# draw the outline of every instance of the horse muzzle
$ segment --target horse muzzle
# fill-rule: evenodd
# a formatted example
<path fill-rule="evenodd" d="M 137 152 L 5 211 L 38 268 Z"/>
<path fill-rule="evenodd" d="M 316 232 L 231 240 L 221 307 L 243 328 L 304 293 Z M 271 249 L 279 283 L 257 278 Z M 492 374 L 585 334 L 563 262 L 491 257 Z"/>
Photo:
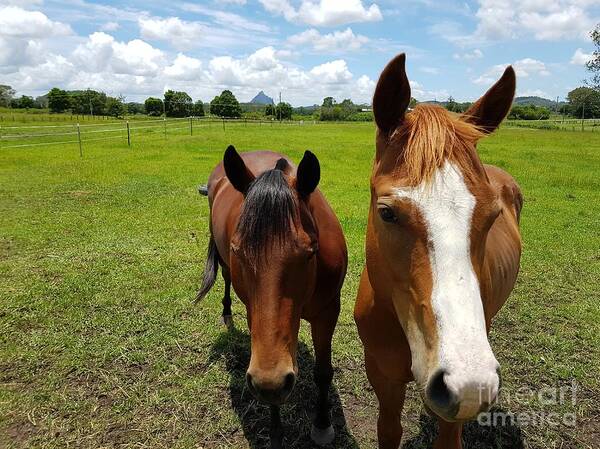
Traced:
<path fill-rule="evenodd" d="M 249 369 L 246 375 L 246 379 L 247 385 L 252 394 L 260 401 L 272 405 L 281 405 L 286 401 L 292 391 L 296 381 L 296 374 L 292 371 L 282 374 L 251 372 Z"/>
<path fill-rule="evenodd" d="M 479 413 L 487 411 L 496 400 L 500 386 L 500 373 L 499 368 L 489 372 L 466 375 L 462 376 L 444 369 L 438 369 L 430 378 L 427 384 L 424 397 L 426 404 L 432 411 L 443 419 L 450 422 L 467 420 L 475 418 Z"/>

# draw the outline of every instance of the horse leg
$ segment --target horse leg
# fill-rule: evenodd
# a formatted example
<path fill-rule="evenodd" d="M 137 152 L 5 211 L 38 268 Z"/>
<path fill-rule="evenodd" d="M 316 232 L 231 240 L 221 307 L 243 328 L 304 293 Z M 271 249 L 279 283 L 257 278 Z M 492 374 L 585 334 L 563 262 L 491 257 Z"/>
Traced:
<path fill-rule="evenodd" d="M 231 308 L 232 302 L 230 293 L 231 281 L 230 273 L 227 267 L 222 267 L 222 275 L 224 280 L 225 286 L 224 296 L 222 300 L 223 309 L 222 316 L 222 320 L 226 327 L 229 329 L 233 328 L 234 325 L 232 316 L 232 312 Z"/>
<path fill-rule="evenodd" d="M 280 411 L 280 406 L 271 405 L 270 408 L 271 423 L 270 424 L 270 445 L 271 449 L 283 449 L 283 427 L 281 422 Z"/>
<path fill-rule="evenodd" d="M 339 300 L 334 305 L 320 315 L 318 319 L 311 322 L 311 331 L 315 353 L 314 380 L 318 390 L 318 398 L 315 418 L 311 430 L 311 439 L 318 445 L 326 445 L 332 442 L 335 436 L 335 432 L 331 422 L 329 400 L 329 390 L 333 376 L 333 369 L 331 361 L 331 348 L 333 335 L 339 313 Z"/>
<path fill-rule="evenodd" d="M 461 438 L 462 434 L 463 424 L 454 422 L 454 423 L 447 422 L 437 416 L 438 426 L 439 428 L 438 435 L 434 443 L 434 449 L 462 449 L 462 442 Z"/>
<path fill-rule="evenodd" d="M 368 379 L 373 387 L 379 402 L 379 412 L 377 424 L 378 443 L 380 449 L 397 449 L 401 441 L 403 430 L 401 424 L 401 415 L 404 403 L 406 386 L 405 382 L 393 380 L 383 374 L 379 368 L 374 358 L 365 352 L 366 371 Z"/>

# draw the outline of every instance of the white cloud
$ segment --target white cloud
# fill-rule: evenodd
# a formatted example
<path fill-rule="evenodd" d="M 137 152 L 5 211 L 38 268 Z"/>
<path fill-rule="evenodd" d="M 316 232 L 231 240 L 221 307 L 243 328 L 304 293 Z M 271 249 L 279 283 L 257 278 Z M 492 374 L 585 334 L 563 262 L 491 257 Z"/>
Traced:
<path fill-rule="evenodd" d="M 272 96 L 281 91 L 285 101 L 297 104 L 321 103 L 322 98 L 329 95 L 339 98 L 351 98 L 355 101 L 370 103 L 375 83 L 365 74 L 356 80 L 344 60 L 335 60 L 318 65 L 308 70 L 301 69 L 280 59 L 280 52 L 271 47 L 264 47 L 244 58 L 235 58 L 228 56 L 220 56 L 211 59 L 204 73 L 208 84 L 212 89 L 210 95 L 204 97 L 208 98 L 221 88 L 231 88 L 240 99 L 251 99 L 258 90 L 264 90 Z"/>
<path fill-rule="evenodd" d="M 420 101 L 427 101 L 434 100 L 443 101 L 447 99 L 450 95 L 448 91 L 444 89 L 438 90 L 428 90 L 423 87 L 418 81 L 414 80 L 408 80 L 411 88 L 411 96 Z"/>
<path fill-rule="evenodd" d="M 165 55 L 162 51 L 139 39 L 135 39 L 128 42 L 118 42 L 111 36 L 102 32 L 95 32 L 89 36 L 88 40 L 76 48 L 73 54 L 74 60 L 91 71 L 102 71 L 109 70 L 113 73 L 130 75 L 153 76 L 159 73 L 160 68 L 164 65 Z"/>
<path fill-rule="evenodd" d="M 310 45 L 315 51 L 322 52 L 330 52 L 335 51 L 339 52 L 351 50 L 358 50 L 366 43 L 370 41 L 366 36 L 354 34 L 351 28 L 341 31 L 337 31 L 327 34 L 322 34 L 317 30 L 313 28 L 298 34 L 293 35 L 288 38 L 288 42 L 293 45 Z"/>
<path fill-rule="evenodd" d="M 356 82 L 355 89 L 353 93 L 352 91 L 352 96 L 357 99 L 362 99 L 362 101 L 370 104 L 376 85 L 375 81 L 371 79 L 366 75 L 362 75 Z M 356 97 L 353 96 L 356 95 Z"/>
<path fill-rule="evenodd" d="M 215 12 L 211 16 L 216 24 L 209 24 L 198 21 L 186 21 L 176 17 L 141 17 L 137 19 L 140 30 L 141 38 L 169 42 L 173 47 L 179 50 L 188 50 L 192 48 L 207 47 L 219 49 L 260 44 L 264 42 L 266 34 L 270 29 L 266 26 L 248 21 L 239 16 L 233 15 L 236 19 L 232 21 L 227 19 L 228 13 Z M 240 25 L 244 20 L 244 26 Z"/>
<path fill-rule="evenodd" d="M 313 26 L 335 26 L 352 23 L 363 22 L 370 22 L 382 20 L 382 15 L 379 7 L 375 4 L 365 7 L 362 0 L 303 0 L 298 8 L 294 7 L 289 0 L 259 0 L 267 11 L 282 16 L 287 20 L 291 22 L 304 23 Z"/>
<path fill-rule="evenodd" d="M 52 36 L 64 36 L 72 33 L 70 26 L 62 23 L 50 20 L 46 15 L 38 11 L 29 11 L 19 7 L 13 6 L 7 6 L 5 7 L 0 7 L 0 35 L 7 37 L 32 38 L 46 38 Z"/>
<path fill-rule="evenodd" d="M 15 6 L 0 7 L 0 73 L 12 73 L 21 67 L 36 64 L 48 53 L 46 43 L 53 38 L 62 38 L 69 37 L 74 33 L 68 24 L 50 20 L 46 15 L 38 11 L 31 11 Z"/>
<path fill-rule="evenodd" d="M 171 65 L 166 67 L 164 70 L 164 74 L 168 77 L 175 79 L 192 81 L 193 80 L 197 80 L 202 77 L 202 62 L 198 59 L 187 56 L 181 53 L 179 53 Z"/>
<path fill-rule="evenodd" d="M 225 4 L 232 4 L 239 5 L 241 6 L 246 4 L 247 2 L 247 0 L 220 0 L 220 3 Z"/>
<path fill-rule="evenodd" d="M 598 0 L 478 0 L 479 6 L 475 14 L 477 21 L 476 29 L 470 33 L 464 30 L 462 24 L 451 20 L 445 20 L 430 26 L 429 31 L 460 47 L 470 47 L 477 46 L 494 41 L 516 39 L 533 39 L 543 41 L 553 41 L 569 39 L 587 39 L 589 32 L 600 19 L 599 10 L 593 6 L 598 5 Z"/>
<path fill-rule="evenodd" d="M 540 76 L 549 76 L 550 72 L 547 68 L 546 64 L 538 60 L 530 58 L 524 58 L 513 63 L 512 65 L 516 72 L 517 78 L 524 78 Z M 473 83 L 481 85 L 491 85 L 497 81 L 509 64 L 499 64 L 493 66 L 480 76 L 472 80 Z"/>
<path fill-rule="evenodd" d="M 202 39 L 206 31 L 204 26 L 200 23 L 183 21 L 177 17 L 171 17 L 166 19 L 156 18 L 139 18 L 138 23 L 140 30 L 141 36 L 146 39 L 155 40 L 161 40 L 171 42 L 177 48 L 188 47 Z"/>
<path fill-rule="evenodd" d="M 513 38 L 532 35 L 536 40 L 553 40 L 579 38 L 584 38 L 595 23 L 599 17 L 593 18 L 591 8 L 594 2 L 578 0 L 556 0 L 552 1 L 532 0 L 479 0 L 480 6 L 476 14 L 479 22 L 474 36 L 490 40 Z"/>
<path fill-rule="evenodd" d="M 453 58 L 459 60 L 472 60 L 479 59 L 483 57 L 483 52 L 479 49 L 474 49 L 473 51 L 469 52 L 459 53 L 455 53 L 453 54 Z"/>
<path fill-rule="evenodd" d="M 120 26 L 117 22 L 113 21 L 110 21 L 105 23 L 100 27 L 101 31 L 114 31 L 120 28 Z"/>
<path fill-rule="evenodd" d="M 230 29 L 245 30 L 264 33 L 270 32 L 270 28 L 266 25 L 262 23 L 252 21 L 237 14 L 224 11 L 216 10 L 213 8 L 203 6 L 198 4 L 184 3 L 181 8 L 185 11 L 201 14 L 212 18 L 217 23 Z"/>
<path fill-rule="evenodd" d="M 517 76 L 526 77 L 537 75 L 545 76 L 549 76 L 550 73 L 545 64 L 541 61 L 535 59 L 529 58 L 525 58 L 515 62 L 513 66 L 516 72 Z M 502 68 L 502 73 L 504 70 Z"/>
<path fill-rule="evenodd" d="M 570 63 L 576 65 L 584 65 L 593 58 L 593 54 L 591 53 L 585 53 L 581 48 L 577 48 L 571 59 Z"/>
<path fill-rule="evenodd" d="M 352 75 L 348 69 L 346 62 L 343 60 L 336 60 L 322 64 L 313 68 L 310 72 L 318 81 L 327 84 L 339 84 L 348 82 L 352 77 Z"/>

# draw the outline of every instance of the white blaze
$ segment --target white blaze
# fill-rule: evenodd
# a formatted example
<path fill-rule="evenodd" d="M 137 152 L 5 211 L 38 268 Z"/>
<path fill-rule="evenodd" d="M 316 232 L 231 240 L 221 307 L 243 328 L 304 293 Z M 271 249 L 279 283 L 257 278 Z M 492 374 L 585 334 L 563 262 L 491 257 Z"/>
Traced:
<path fill-rule="evenodd" d="M 437 368 L 448 371 L 445 379 L 447 387 L 463 402 L 458 415 L 471 413 L 470 408 L 478 407 L 482 388 L 481 399 L 486 401 L 489 393 L 494 399 L 498 388 L 497 363 L 488 341 L 483 307 L 478 280 L 473 268 L 470 255 L 470 230 L 476 199 L 465 184 L 461 171 L 453 163 L 447 162 L 435 173 L 430 184 L 407 188 L 397 188 L 396 196 L 412 201 L 418 208 L 425 221 L 428 237 L 428 251 L 433 283 L 432 288 L 431 305 L 435 318 L 439 342 Z"/>

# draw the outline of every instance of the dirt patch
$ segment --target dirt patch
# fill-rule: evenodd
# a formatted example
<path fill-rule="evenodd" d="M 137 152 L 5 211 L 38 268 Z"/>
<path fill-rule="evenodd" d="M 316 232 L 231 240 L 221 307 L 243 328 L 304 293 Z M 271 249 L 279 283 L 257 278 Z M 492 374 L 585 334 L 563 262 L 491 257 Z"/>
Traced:
<path fill-rule="evenodd" d="M 361 446 L 374 447 L 377 445 L 377 415 L 378 413 L 377 406 L 363 398 L 352 395 L 346 395 L 342 394 L 341 399 L 343 406 L 343 414 L 345 415 L 346 423 L 349 433 L 360 439 Z"/>
<path fill-rule="evenodd" d="M 10 423 L 2 430 L 0 430 L 0 447 L 30 447 L 27 443 L 38 431 L 37 427 L 27 419 L 22 419 Z"/>
<path fill-rule="evenodd" d="M 600 416 L 596 416 L 586 420 L 578 425 L 579 426 L 576 439 L 579 446 L 584 449 L 596 449 L 600 448 Z"/>

